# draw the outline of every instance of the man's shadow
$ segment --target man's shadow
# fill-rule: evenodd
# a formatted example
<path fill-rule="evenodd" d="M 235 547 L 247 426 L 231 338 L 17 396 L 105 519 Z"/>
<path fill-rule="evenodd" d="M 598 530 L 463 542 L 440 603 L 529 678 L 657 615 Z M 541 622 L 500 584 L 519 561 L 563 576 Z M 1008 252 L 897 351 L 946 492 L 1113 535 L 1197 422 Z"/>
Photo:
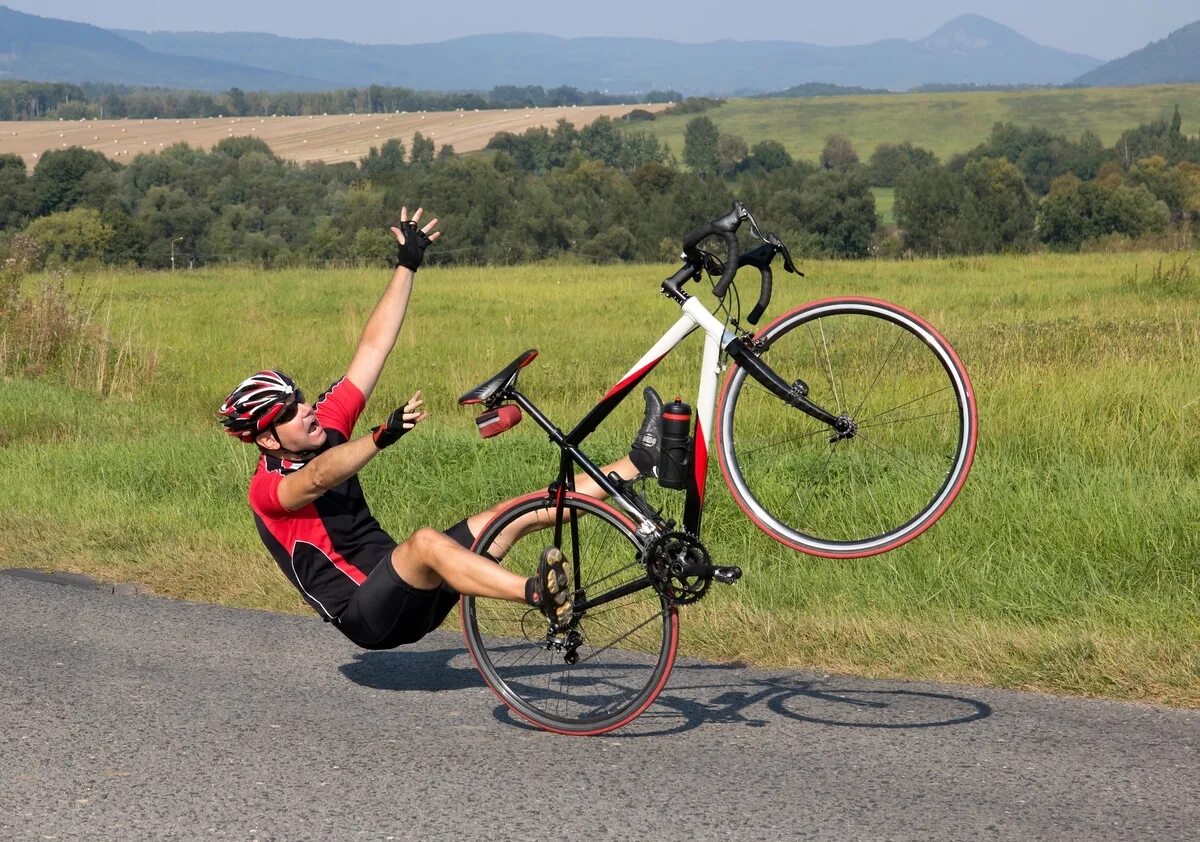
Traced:
<path fill-rule="evenodd" d="M 405 649 L 386 651 L 368 651 L 356 653 L 352 662 L 342 665 L 338 670 L 349 680 L 364 687 L 401 692 L 435 692 L 474 689 L 484 686 L 482 679 L 471 663 L 465 649 L 461 647 L 431 650 Z"/>
<path fill-rule="evenodd" d="M 677 663 L 664 691 L 642 716 L 612 736 L 634 737 L 686 732 L 706 724 L 757 728 L 788 719 L 822 726 L 864 729 L 913 729 L 960 726 L 990 717 L 994 709 L 984 701 L 900 681 L 870 680 L 836 676 L 815 678 L 792 673 L 749 673 L 743 664 Z M 396 692 L 442 692 L 483 688 L 484 682 L 462 647 L 361 653 L 338 669 L 346 678 L 361 686 Z M 500 704 L 492 711 L 495 718 L 512 726 L 533 728 Z"/>

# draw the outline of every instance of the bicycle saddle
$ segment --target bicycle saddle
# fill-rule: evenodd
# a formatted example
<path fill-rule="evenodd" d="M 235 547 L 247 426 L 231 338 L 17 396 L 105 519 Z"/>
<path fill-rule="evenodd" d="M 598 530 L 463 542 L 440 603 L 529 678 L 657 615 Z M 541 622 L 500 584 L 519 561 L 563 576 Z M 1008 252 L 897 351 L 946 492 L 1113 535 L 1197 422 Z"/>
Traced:
<path fill-rule="evenodd" d="M 460 405 L 487 403 L 498 393 L 508 389 L 515 381 L 521 369 L 530 363 L 538 354 L 537 349 L 529 349 L 520 355 L 498 373 L 483 383 L 464 394 L 458 400 Z"/>

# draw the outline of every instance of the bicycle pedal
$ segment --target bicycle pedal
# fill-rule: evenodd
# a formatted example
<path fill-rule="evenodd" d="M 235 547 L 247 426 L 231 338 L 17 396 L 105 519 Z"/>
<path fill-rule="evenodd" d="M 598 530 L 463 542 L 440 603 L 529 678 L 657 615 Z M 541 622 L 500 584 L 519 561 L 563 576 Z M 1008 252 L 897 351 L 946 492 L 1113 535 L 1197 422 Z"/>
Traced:
<path fill-rule="evenodd" d="M 738 581 L 742 575 L 741 567 L 731 566 L 726 567 L 715 567 L 713 570 L 713 578 L 724 584 L 732 584 Z"/>

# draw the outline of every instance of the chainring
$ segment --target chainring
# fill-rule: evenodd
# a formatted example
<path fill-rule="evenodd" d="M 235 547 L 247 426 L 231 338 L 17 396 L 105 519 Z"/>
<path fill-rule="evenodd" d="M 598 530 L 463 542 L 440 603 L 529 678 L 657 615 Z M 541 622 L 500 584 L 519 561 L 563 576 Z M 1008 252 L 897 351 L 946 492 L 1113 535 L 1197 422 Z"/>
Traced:
<path fill-rule="evenodd" d="M 712 572 L 704 574 L 689 572 L 689 568 L 700 566 L 711 571 L 711 559 L 704 545 L 695 537 L 683 532 L 671 532 L 658 537 L 645 551 L 648 572 L 655 588 L 673 604 L 684 605 L 696 602 L 706 594 L 712 582 Z"/>

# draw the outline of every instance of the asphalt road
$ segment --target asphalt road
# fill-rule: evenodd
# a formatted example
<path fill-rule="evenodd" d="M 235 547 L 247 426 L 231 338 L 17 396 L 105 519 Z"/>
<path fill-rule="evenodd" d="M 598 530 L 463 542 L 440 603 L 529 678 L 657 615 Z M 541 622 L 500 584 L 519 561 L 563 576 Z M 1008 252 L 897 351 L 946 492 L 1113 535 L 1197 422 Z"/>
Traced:
<path fill-rule="evenodd" d="M 1178 840 L 1200 838 L 1200 712 L 958 687 L 686 663 L 678 666 L 660 701 L 630 727 L 602 738 L 570 738 L 541 733 L 513 720 L 476 674 L 457 634 L 440 633 L 402 652 L 363 653 L 315 619 L 236 610 L 0 575 L 0 839 L 519 839 Z"/>

